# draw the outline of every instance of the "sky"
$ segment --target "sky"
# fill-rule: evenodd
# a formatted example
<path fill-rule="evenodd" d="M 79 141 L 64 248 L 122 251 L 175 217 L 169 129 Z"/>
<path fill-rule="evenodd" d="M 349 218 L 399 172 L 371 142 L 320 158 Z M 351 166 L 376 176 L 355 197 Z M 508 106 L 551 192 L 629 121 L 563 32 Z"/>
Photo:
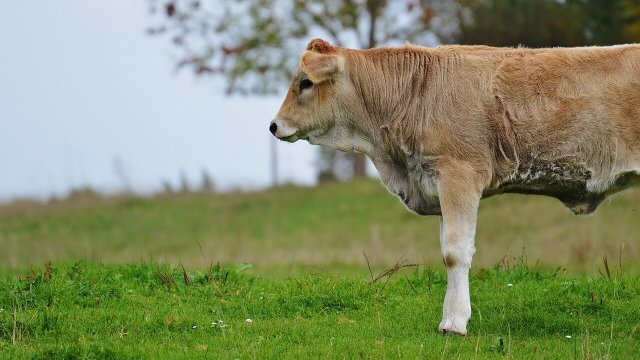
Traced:
<path fill-rule="evenodd" d="M 136 192 L 148 193 L 159 190 L 164 180 L 177 185 L 182 173 L 194 184 L 199 183 L 203 169 L 207 171 L 220 189 L 265 187 L 270 184 L 270 149 L 272 138 L 267 128 L 284 97 L 228 97 L 223 94 L 224 83 L 220 80 L 197 78 L 186 71 L 177 73 L 171 56 L 173 50 L 168 39 L 146 35 L 145 30 L 153 21 L 145 0 L 41 0 L 19 1 L 2 0 L 0 4 L 0 202 L 19 197 L 46 197 L 63 195 L 73 188 L 89 186 L 104 192 L 120 191 L 127 185 Z M 302 184 L 314 184 L 317 149 L 305 142 L 277 143 L 280 180 Z"/>

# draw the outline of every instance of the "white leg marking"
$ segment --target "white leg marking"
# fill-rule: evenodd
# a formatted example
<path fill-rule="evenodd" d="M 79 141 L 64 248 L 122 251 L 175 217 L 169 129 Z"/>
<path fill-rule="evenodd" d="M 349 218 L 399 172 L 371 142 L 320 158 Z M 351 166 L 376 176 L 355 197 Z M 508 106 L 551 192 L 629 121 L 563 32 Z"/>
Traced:
<path fill-rule="evenodd" d="M 441 219 L 441 247 L 443 260 L 447 269 L 447 289 L 443 306 L 443 319 L 439 326 L 440 332 L 466 335 L 467 331 L 466 326 L 471 316 L 471 308 L 468 276 L 472 258 L 475 252 L 474 242 L 477 212 L 477 206 L 479 199 L 473 200 L 473 204 L 467 204 L 466 208 L 456 209 L 443 209 L 443 215 Z"/>

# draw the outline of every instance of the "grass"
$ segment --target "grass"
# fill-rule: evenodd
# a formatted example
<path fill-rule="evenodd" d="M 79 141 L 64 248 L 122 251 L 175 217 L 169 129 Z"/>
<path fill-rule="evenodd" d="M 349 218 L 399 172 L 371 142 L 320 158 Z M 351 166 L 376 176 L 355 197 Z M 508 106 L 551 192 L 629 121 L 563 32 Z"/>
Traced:
<path fill-rule="evenodd" d="M 377 269 L 391 266 L 402 256 L 413 262 L 441 266 L 437 217 L 421 217 L 410 213 L 374 179 L 309 188 L 288 186 L 256 193 L 160 196 L 148 198 L 126 196 L 105 198 L 86 196 L 44 204 L 21 202 L 0 206 L 0 272 L 10 273 L 49 261 L 74 261 L 78 259 L 121 264 L 142 260 L 204 268 L 213 260 L 228 264 L 252 262 L 261 275 L 278 276 L 322 269 L 347 273 L 358 272 L 364 265 L 363 251 L 367 253 L 372 265 Z M 531 196 L 499 196 L 482 201 L 479 217 L 475 266 L 491 267 L 506 255 L 518 256 L 525 252 L 530 266 L 539 261 L 547 269 L 563 266 L 573 273 L 595 273 L 603 257 L 616 258 L 621 244 L 625 244 L 624 257 L 628 264 L 640 264 L 640 242 L 636 241 L 640 230 L 640 190 L 627 190 L 605 202 L 593 216 L 575 216 L 554 199 Z"/>
<path fill-rule="evenodd" d="M 576 217 L 555 200 L 541 197 L 503 196 L 484 200 L 481 205 L 471 286 L 473 315 L 467 338 L 445 337 L 436 332 L 446 285 L 438 242 L 438 218 L 411 215 L 374 180 L 307 188 L 288 186 L 256 193 L 100 197 L 92 193 L 44 203 L 21 201 L 0 206 L 0 358 L 68 359 L 137 358 L 494 358 L 640 358 L 640 203 L 640 191 L 626 191 L 605 202 L 593 217 Z M 396 264 L 399 258 L 418 265 L 371 284 L 368 262 L 376 274 Z"/>
<path fill-rule="evenodd" d="M 471 277 L 471 292 L 474 315 L 469 327 L 470 335 L 465 338 L 441 336 L 436 330 L 441 314 L 441 303 L 446 286 L 444 274 L 427 267 L 408 269 L 388 280 L 371 284 L 367 270 L 355 277 L 308 273 L 277 280 L 247 274 L 246 266 L 187 272 L 191 285 L 187 285 L 182 269 L 150 263 L 116 265 L 79 262 L 39 268 L 18 278 L 7 278 L 0 283 L 0 358 L 68 359 L 75 358 L 347 358 L 459 358 L 463 359 L 506 358 L 640 358 L 640 276 L 610 268 L 610 276 L 573 277 L 561 271 L 551 272 L 520 265 L 476 271 Z"/>

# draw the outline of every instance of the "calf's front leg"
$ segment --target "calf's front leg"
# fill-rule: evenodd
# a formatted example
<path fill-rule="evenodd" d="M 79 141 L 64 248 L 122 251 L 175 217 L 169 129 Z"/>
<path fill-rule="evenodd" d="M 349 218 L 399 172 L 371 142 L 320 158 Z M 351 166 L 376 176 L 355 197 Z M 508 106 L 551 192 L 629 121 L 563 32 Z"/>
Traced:
<path fill-rule="evenodd" d="M 443 318 L 439 326 L 439 331 L 446 334 L 452 334 L 467 335 L 466 327 L 471 315 L 471 309 L 468 274 L 475 249 L 474 242 L 478 207 L 481 196 L 481 192 L 476 172 L 463 166 L 449 166 L 446 171 L 440 172 L 437 182 L 437 188 L 442 214 L 440 225 L 440 236 L 442 256 L 447 272 L 447 289 L 443 306 Z"/>

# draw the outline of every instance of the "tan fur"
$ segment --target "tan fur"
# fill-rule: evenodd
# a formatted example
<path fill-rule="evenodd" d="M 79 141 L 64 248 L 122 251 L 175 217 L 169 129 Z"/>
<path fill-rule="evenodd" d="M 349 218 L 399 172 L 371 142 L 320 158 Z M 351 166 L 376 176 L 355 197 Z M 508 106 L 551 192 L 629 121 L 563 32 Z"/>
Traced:
<path fill-rule="evenodd" d="M 410 45 L 404 47 L 361 50 L 338 48 L 316 38 L 308 45 L 276 121 L 280 130 L 275 135 L 290 142 L 300 139 L 346 151 L 354 150 L 366 153 L 379 171 L 382 182 L 412 210 L 420 214 L 442 214 L 441 238 L 443 255 L 450 279 L 440 330 L 464 333 L 470 310 L 466 277 L 474 250 L 475 221 L 480 198 L 506 192 L 548 195 L 559 199 L 577 214 L 591 213 L 606 196 L 640 183 L 640 45 L 603 47 L 536 49 L 477 46 L 447 46 L 427 48 Z M 311 90 L 298 90 L 301 79 L 309 77 L 315 84 Z"/>
<path fill-rule="evenodd" d="M 309 79 L 316 83 L 319 83 L 330 79 L 341 71 L 343 66 L 344 61 L 337 57 L 320 53 L 313 51 L 307 51 L 301 56 L 300 65 L 303 71 L 308 75 Z"/>
<path fill-rule="evenodd" d="M 306 70 L 304 63 L 311 56 L 323 56 L 315 61 L 323 74 L 332 74 L 338 61 L 328 61 L 327 57 L 345 61 L 343 77 L 348 78 L 351 86 L 344 93 L 344 97 L 330 107 L 332 112 L 350 112 L 351 126 L 369 138 L 382 154 L 427 155 L 445 155 L 476 164 L 478 171 L 486 174 L 489 185 L 484 189 L 488 195 L 499 191 L 499 186 L 523 166 L 540 159 L 551 162 L 564 158 L 591 171 L 593 191 L 604 192 L 612 185 L 619 173 L 640 168 L 640 45 L 564 49 L 495 48 L 484 46 L 445 46 L 432 49 L 414 46 L 390 49 L 354 50 L 333 47 L 320 39 L 311 42 L 302 58 L 302 71 Z M 323 69 L 317 64 L 322 61 L 329 64 Z M 319 82 L 325 80 L 316 75 L 312 80 Z M 339 92 L 342 84 L 336 84 L 334 91 Z M 284 113 L 284 117 L 295 118 L 293 114 Z"/>

